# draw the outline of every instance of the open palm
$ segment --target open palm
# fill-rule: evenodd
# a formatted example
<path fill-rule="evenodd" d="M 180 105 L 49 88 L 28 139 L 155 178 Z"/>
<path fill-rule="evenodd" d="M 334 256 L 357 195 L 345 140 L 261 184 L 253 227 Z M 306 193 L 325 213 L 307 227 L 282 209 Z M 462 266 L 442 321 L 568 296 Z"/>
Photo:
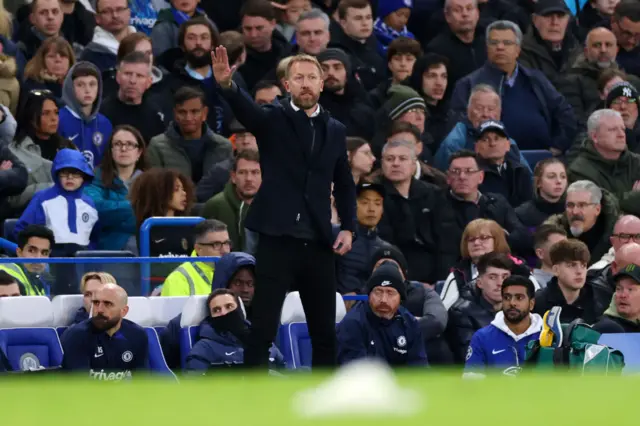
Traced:
<path fill-rule="evenodd" d="M 217 83 L 223 87 L 230 87 L 233 74 L 237 66 L 230 67 L 226 48 L 223 46 L 219 46 L 211 53 L 212 61 L 212 70 Z"/>

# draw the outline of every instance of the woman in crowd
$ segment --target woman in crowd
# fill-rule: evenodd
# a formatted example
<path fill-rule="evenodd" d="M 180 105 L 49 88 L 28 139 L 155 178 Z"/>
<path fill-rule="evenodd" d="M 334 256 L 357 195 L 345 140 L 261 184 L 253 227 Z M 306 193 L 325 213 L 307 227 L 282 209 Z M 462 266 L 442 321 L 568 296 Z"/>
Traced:
<path fill-rule="evenodd" d="M 200 326 L 198 339 L 186 359 L 186 370 L 206 371 L 211 368 L 239 365 L 244 364 L 244 347 L 248 340 L 250 332 L 250 324 L 246 319 L 237 297 L 229 289 L 217 289 L 211 293 L 206 302 L 206 308 L 210 315 Z M 284 367 L 283 356 L 273 344 L 270 349 L 271 367 Z"/>
<path fill-rule="evenodd" d="M 499 224 L 492 220 L 484 219 L 475 219 L 466 226 L 460 242 L 460 250 L 462 259 L 448 276 L 441 291 L 440 296 L 447 310 L 461 297 L 469 297 L 475 286 L 475 281 L 478 275 L 476 264 L 482 255 L 492 252 L 510 254 L 510 248 L 506 240 L 505 232 Z M 541 288 L 532 276 L 524 261 L 520 259 L 512 258 L 523 270 L 521 274 L 528 275 L 537 289 Z"/>
<path fill-rule="evenodd" d="M 7 106 L 12 114 L 16 114 L 20 93 L 20 85 L 17 76 L 17 67 L 16 58 L 15 58 L 3 52 L 5 51 L 0 51 L 0 78 L 0 104 Z M 0 45 L 2 42 L 0 39 Z"/>
<path fill-rule="evenodd" d="M 87 272 L 82 277 L 80 283 L 80 292 L 83 296 L 83 306 L 77 310 L 72 324 L 76 324 L 88 319 L 91 308 L 93 294 L 99 290 L 104 284 L 111 283 L 117 283 L 117 282 L 114 276 L 106 272 Z"/>
<path fill-rule="evenodd" d="M 131 187 L 129 196 L 136 220 L 136 236 L 139 240 L 139 230 L 145 220 L 151 217 L 175 217 L 188 215 L 192 207 L 194 198 L 194 186 L 190 179 L 175 170 L 158 168 L 152 168 L 138 176 Z M 168 226 L 153 226 L 150 232 L 150 257 L 186 257 L 190 255 L 193 248 L 190 231 L 182 227 Z M 162 281 L 182 260 L 177 258 L 176 263 L 166 263 L 152 265 L 152 275 L 156 281 Z M 141 243 L 138 239 L 137 244 L 140 250 Z"/>
<path fill-rule="evenodd" d="M 566 168 L 564 164 L 557 158 L 549 158 L 538 162 L 534 170 L 534 185 L 535 191 L 534 198 L 522 204 L 515 209 L 517 215 L 520 221 L 533 232 L 539 226 L 551 215 L 563 213 L 565 209 L 565 195 L 568 184 Z"/>
<path fill-rule="evenodd" d="M 27 187 L 21 195 L 10 199 L 11 206 L 16 210 L 16 214 L 20 213 L 26 206 L 37 191 L 48 188 L 53 185 L 51 170 L 52 161 L 60 149 L 67 148 L 75 149 L 75 145 L 58 134 L 59 112 L 55 96 L 50 91 L 35 91 L 27 94 L 17 119 L 18 125 L 14 141 L 10 143 L 9 148 L 25 165 L 29 171 L 29 175 Z"/>
<path fill-rule="evenodd" d="M 93 182 L 84 190 L 93 200 L 98 211 L 101 225 L 101 236 L 98 248 L 102 250 L 127 250 L 137 254 L 136 235 L 137 230 L 136 221 L 131 203 L 128 197 L 130 189 L 135 179 L 146 169 L 145 152 L 145 143 L 139 131 L 130 125 L 122 125 L 115 128 L 109 141 L 101 164 L 96 170 Z"/>
<path fill-rule="evenodd" d="M 66 75 L 68 71 L 75 63 L 75 56 L 72 48 L 68 42 L 62 37 L 52 37 L 45 40 L 32 59 L 27 63 L 24 73 L 24 81 L 22 87 L 22 94 L 35 90 L 50 90 L 56 98 L 60 99 L 62 95 L 62 86 Z"/>
<path fill-rule="evenodd" d="M 349 137 L 346 139 L 347 153 L 349 162 L 354 180 L 357 185 L 360 181 L 365 180 L 367 176 L 371 173 L 374 163 L 376 159 L 372 152 L 370 145 L 365 139 L 357 137 Z"/>

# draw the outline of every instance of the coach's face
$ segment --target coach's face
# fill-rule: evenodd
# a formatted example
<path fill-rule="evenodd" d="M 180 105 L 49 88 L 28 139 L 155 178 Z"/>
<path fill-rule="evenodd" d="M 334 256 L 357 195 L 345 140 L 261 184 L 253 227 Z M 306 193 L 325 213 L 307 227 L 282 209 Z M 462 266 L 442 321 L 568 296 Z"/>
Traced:
<path fill-rule="evenodd" d="M 126 297 L 116 291 L 112 285 L 106 284 L 94 294 L 92 299 L 93 313 L 92 322 L 95 327 L 103 331 L 109 330 L 118 324 L 127 313 L 128 309 L 126 301 Z"/>
<path fill-rule="evenodd" d="M 317 104 L 323 88 L 322 69 L 312 62 L 300 61 L 292 64 L 290 68 L 288 77 L 285 81 L 285 88 L 290 93 L 294 104 L 298 107 L 304 110 L 308 110 L 312 108 Z"/>

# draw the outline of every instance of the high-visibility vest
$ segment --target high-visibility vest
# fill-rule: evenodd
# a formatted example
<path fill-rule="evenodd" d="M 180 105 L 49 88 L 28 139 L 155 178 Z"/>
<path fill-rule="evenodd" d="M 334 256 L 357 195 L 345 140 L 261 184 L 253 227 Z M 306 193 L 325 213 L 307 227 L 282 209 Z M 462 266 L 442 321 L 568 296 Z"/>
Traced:
<path fill-rule="evenodd" d="M 15 264 L 8 263 L 0 265 L 0 269 L 6 272 L 18 281 L 18 283 L 22 285 L 25 290 L 26 296 L 45 296 L 46 292 L 44 288 L 33 285 L 24 271 L 19 265 Z"/>
<path fill-rule="evenodd" d="M 213 268 L 201 262 L 185 262 L 173 271 L 167 278 L 163 286 L 162 295 L 167 296 L 198 295 L 207 295 L 211 292 L 211 288 L 213 277 Z M 181 277 L 185 279 L 188 285 L 188 294 L 181 291 L 179 283 Z M 179 279 L 175 274 L 179 274 Z"/>

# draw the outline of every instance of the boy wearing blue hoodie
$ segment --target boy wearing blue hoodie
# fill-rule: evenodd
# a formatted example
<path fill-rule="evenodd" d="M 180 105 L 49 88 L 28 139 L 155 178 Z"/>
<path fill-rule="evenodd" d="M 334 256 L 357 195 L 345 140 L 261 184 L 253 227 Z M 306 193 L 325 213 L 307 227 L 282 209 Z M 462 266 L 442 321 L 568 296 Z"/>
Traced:
<path fill-rule="evenodd" d="M 386 52 L 389 44 L 394 40 L 399 37 L 415 38 L 413 34 L 409 32 L 406 26 L 410 17 L 413 4 L 413 0 L 380 0 L 378 6 L 378 17 L 375 21 L 373 27 L 374 33 L 378 41 L 378 49 L 380 54 L 386 57 Z"/>
<path fill-rule="evenodd" d="M 72 141 L 79 149 L 93 168 L 100 164 L 108 141 L 112 132 L 112 124 L 105 116 L 99 113 L 102 97 L 103 88 L 101 75 L 96 66 L 89 62 L 82 61 L 75 64 L 68 72 L 63 85 L 62 98 L 66 106 L 59 111 L 59 131 L 60 135 Z"/>
<path fill-rule="evenodd" d="M 52 175 L 54 182 L 54 186 L 36 193 L 15 226 L 15 232 L 16 236 L 29 225 L 35 224 L 47 226 L 54 233 L 55 243 L 52 253 L 52 257 L 59 257 L 72 256 L 77 250 L 96 247 L 99 227 L 98 212 L 91 198 L 83 194 L 83 187 L 93 179 L 94 172 L 81 152 L 70 149 L 62 149 L 57 153 L 52 165 Z"/>

